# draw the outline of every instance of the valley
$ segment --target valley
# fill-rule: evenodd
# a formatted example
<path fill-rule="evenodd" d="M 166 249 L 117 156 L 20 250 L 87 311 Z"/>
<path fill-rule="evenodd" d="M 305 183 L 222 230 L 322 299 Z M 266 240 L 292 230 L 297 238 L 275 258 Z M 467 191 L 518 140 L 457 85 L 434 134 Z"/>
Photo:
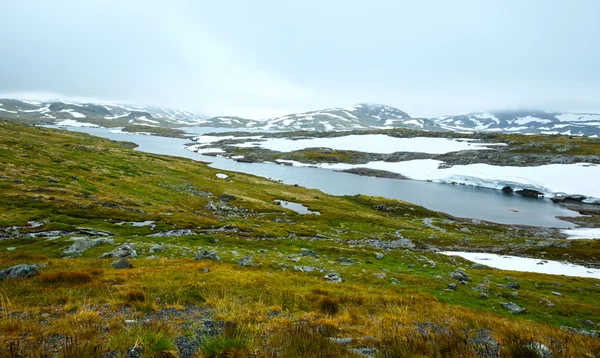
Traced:
<path fill-rule="evenodd" d="M 75 353 L 86 356 L 120 355 L 137 348 L 146 356 L 238 353 L 242 356 L 272 356 L 276 346 L 278 356 L 315 356 L 324 352 L 333 356 L 391 356 L 409 351 L 436 356 L 448 341 L 455 353 L 487 357 L 530 349 L 533 341 L 560 355 L 566 350 L 589 354 L 598 350 L 597 332 L 587 323 L 600 321 L 595 303 L 599 290 L 595 272 L 600 241 L 586 238 L 571 239 L 556 227 L 509 225 L 452 216 L 402 201 L 364 195 L 333 196 L 321 191 L 208 166 L 193 152 L 184 150 L 185 139 L 116 133 L 100 128 L 75 128 L 84 131 L 101 131 L 122 139 L 135 138 L 138 144 L 104 139 L 86 134 L 0 122 L 1 177 L 0 260 L 2 267 L 20 267 L 0 274 L 10 277 L 1 281 L 3 306 L 0 324 L 3 354 L 31 355 L 37 351 Z M 445 251 L 515 255 L 510 270 L 494 268 L 494 259 L 482 264 L 447 255 Z M 552 274 L 520 271 L 519 257 L 533 258 L 540 265 L 581 265 L 585 273 L 564 269 Z M 158 141 L 175 153 L 188 153 L 187 158 L 143 153 L 145 144 L 156 151 Z M 356 179 L 387 180 L 400 183 L 419 182 L 365 177 L 337 172 Z M 277 201 L 300 204 L 300 213 L 278 205 Z M 471 189 L 423 182 L 425 191 L 431 186 Z M 240 163 L 223 158 L 229 163 L 257 166 L 266 164 Z M 21 271 L 25 278 L 9 278 Z"/>

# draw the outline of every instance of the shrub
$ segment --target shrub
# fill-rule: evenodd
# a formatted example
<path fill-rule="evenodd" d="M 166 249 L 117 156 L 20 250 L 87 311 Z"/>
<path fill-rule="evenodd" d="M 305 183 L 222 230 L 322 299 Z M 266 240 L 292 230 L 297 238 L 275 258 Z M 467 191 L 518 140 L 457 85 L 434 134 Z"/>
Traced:
<path fill-rule="evenodd" d="M 251 357 L 251 352 L 250 350 L 254 342 L 254 335 L 249 331 L 240 327 L 235 323 L 231 322 L 227 322 L 222 332 L 216 336 L 206 339 L 202 344 L 201 348 L 205 357 L 209 358 L 214 357 Z"/>
<path fill-rule="evenodd" d="M 333 315 L 337 314 L 339 310 L 339 300 L 336 299 L 331 297 L 325 296 L 323 296 L 318 299 L 318 306 L 319 308 L 324 314 Z"/>
<path fill-rule="evenodd" d="M 139 290 L 130 290 L 122 294 L 122 296 L 125 300 L 125 301 L 129 303 L 138 302 L 142 302 L 146 301 L 146 295 L 143 291 Z"/>
<path fill-rule="evenodd" d="M 40 276 L 40 279 L 44 282 L 48 283 L 73 284 L 78 284 L 92 282 L 93 278 L 91 274 L 87 272 L 77 271 L 64 271 L 60 272 L 50 273 L 45 273 Z"/>

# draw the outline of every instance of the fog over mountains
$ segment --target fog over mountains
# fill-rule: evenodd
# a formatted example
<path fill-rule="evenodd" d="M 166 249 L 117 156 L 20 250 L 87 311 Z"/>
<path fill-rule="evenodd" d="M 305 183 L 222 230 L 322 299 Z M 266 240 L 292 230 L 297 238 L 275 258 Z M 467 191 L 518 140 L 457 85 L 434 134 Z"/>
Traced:
<path fill-rule="evenodd" d="M 115 127 L 129 124 L 172 127 L 191 126 L 292 131 L 302 130 L 323 131 L 399 128 L 434 131 L 477 131 L 534 134 L 562 134 L 567 135 L 600 136 L 600 113 L 547 112 L 539 110 L 524 110 L 480 112 L 431 118 L 413 118 L 404 111 L 387 105 L 362 103 L 350 107 L 326 109 L 293 114 L 261 120 L 229 116 L 218 116 L 210 118 L 205 115 L 175 109 L 153 106 L 128 105 L 111 103 L 80 103 L 59 101 L 45 102 L 26 100 L 0 99 L 0 118 L 38 124 L 47 124 L 88 123 L 103 126 Z"/>

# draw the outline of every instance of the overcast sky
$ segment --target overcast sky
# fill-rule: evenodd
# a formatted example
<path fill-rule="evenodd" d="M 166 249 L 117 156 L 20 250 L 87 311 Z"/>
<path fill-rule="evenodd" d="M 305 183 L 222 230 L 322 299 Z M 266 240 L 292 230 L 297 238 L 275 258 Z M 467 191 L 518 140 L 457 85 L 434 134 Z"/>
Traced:
<path fill-rule="evenodd" d="M 67 98 L 161 105 L 218 115 L 236 115 L 259 118 L 299 111 L 350 105 L 361 102 L 383 103 L 397 107 L 414 116 L 431 116 L 501 108 L 537 108 L 552 110 L 600 112 L 600 0 L 455 0 L 356 0 L 208 0 L 202 1 L 96 0 L 0 0 L 0 93 L 1 97 Z"/>

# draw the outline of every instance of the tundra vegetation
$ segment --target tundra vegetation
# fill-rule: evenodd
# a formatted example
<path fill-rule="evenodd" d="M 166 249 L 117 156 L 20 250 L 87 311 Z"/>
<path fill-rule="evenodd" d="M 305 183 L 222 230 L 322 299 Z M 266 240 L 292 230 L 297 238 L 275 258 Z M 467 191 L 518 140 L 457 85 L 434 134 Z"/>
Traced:
<path fill-rule="evenodd" d="M 130 143 L 112 141 L 78 133 L 0 122 L 0 269 L 18 266 L 25 277 L 0 280 L 0 357 L 514 357 L 599 357 L 600 341 L 595 326 L 600 323 L 600 280 L 499 270 L 438 254 L 439 250 L 456 249 L 565 260 L 591 267 L 599 265 L 600 244 L 593 240 L 567 240 L 551 229 L 510 226 L 455 218 L 401 201 L 365 196 L 331 196 L 315 190 L 280 183 L 250 175 L 221 171 L 188 159 L 141 153 Z M 276 204 L 276 199 L 299 203 L 321 215 L 302 215 Z"/>

